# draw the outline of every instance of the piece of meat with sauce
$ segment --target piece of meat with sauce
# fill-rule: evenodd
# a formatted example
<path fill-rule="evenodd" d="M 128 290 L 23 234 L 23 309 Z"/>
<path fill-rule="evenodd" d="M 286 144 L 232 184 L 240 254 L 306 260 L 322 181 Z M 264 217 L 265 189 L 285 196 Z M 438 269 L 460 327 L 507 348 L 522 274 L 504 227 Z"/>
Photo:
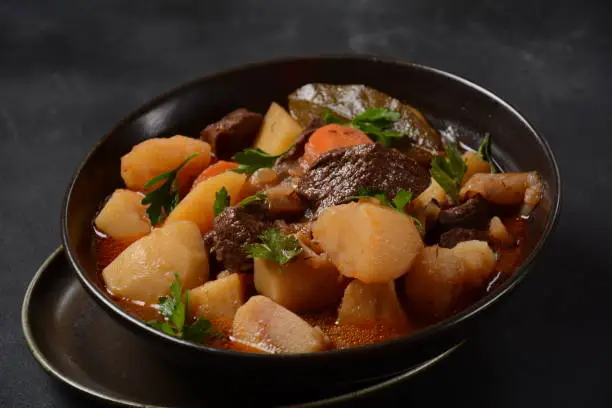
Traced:
<path fill-rule="evenodd" d="M 264 117 L 258 113 L 251 112 L 244 108 L 240 108 L 228 114 L 219 121 L 209 125 L 201 131 L 200 138 L 209 143 L 218 159 L 225 160 L 229 160 L 236 153 L 252 145 L 261 125 Z"/>
<path fill-rule="evenodd" d="M 298 193 L 308 205 L 311 213 L 306 216 L 318 216 L 325 208 L 343 203 L 350 197 L 358 194 L 360 188 L 368 188 L 383 191 L 390 200 L 402 189 L 411 191 L 416 196 L 426 189 L 430 181 L 429 175 L 426 169 L 404 154 L 394 149 L 385 147 L 379 144 L 364 144 L 336 149 L 322 155 L 305 174 L 300 180 L 296 189 Z"/>
<path fill-rule="evenodd" d="M 439 247 L 446 248 L 451 248 L 455 247 L 458 243 L 462 242 L 475 240 L 482 241 L 488 241 L 488 232 L 485 230 L 461 228 L 462 227 L 455 227 L 444 233 L 440 235 L 439 243 Z"/>
<path fill-rule="evenodd" d="M 243 271 L 252 269 L 253 265 L 253 260 L 248 258 L 247 254 L 244 250 L 244 245 L 259 242 L 258 236 L 273 224 L 265 207 L 255 204 L 255 203 L 245 207 L 236 206 L 227 208 L 215 218 L 214 222 L 213 231 L 214 249 L 217 260 L 223 264 L 225 268 L 231 271 Z"/>
<path fill-rule="evenodd" d="M 471 228 L 484 228 L 487 226 L 489 218 L 489 205 L 487 201 L 478 196 L 476 196 L 459 205 L 440 211 L 438 221 L 444 229 L 449 229 L 454 227 Z"/>

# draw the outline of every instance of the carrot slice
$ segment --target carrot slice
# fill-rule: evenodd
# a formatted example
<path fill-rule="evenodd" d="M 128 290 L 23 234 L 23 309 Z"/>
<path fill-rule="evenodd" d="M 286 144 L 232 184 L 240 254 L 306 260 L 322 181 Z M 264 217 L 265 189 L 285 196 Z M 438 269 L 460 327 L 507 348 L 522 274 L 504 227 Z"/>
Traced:
<path fill-rule="evenodd" d="M 220 160 L 203 170 L 198 176 L 193 183 L 192 188 L 196 186 L 199 183 L 205 180 L 218 175 L 226 171 L 232 170 L 238 167 L 238 165 L 236 162 L 226 161 Z"/>
<path fill-rule="evenodd" d="M 329 124 L 318 129 L 310 136 L 309 140 L 305 146 L 303 160 L 310 165 L 316 161 L 318 157 L 327 152 L 336 148 L 345 147 L 362 144 L 369 144 L 374 142 L 363 132 L 354 128 L 337 124 Z"/>

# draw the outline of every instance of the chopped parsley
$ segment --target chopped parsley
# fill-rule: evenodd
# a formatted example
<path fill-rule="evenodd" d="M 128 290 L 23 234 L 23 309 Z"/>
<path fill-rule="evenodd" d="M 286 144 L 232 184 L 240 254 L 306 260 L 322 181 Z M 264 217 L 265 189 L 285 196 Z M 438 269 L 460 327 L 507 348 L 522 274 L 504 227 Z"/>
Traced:
<path fill-rule="evenodd" d="M 144 188 L 148 189 L 163 181 L 163 183 L 156 189 L 146 194 L 140 202 L 144 205 L 148 205 L 146 212 L 153 226 L 159 224 L 178 204 L 180 198 L 178 188 L 177 178 L 178 172 L 191 160 L 200 154 L 195 152 L 173 170 L 159 175 L 151 179 L 145 184 Z"/>

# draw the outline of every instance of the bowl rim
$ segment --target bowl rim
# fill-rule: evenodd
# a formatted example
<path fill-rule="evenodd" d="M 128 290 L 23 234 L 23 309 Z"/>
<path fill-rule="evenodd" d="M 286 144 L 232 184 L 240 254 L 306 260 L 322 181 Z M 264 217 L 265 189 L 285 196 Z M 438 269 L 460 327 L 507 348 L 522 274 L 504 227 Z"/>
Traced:
<path fill-rule="evenodd" d="M 228 358 L 236 358 L 265 361 L 293 361 L 305 359 L 314 360 L 356 356 L 393 346 L 406 346 L 411 343 L 418 343 L 429 337 L 435 337 L 442 332 L 461 325 L 486 309 L 512 290 L 523 280 L 533 265 L 535 259 L 544 247 L 557 224 L 561 205 L 561 180 L 559 166 L 549 144 L 516 108 L 487 89 L 460 76 L 435 68 L 413 62 L 362 54 L 332 55 L 290 57 L 270 59 L 252 62 L 209 74 L 184 83 L 153 98 L 123 118 L 95 144 L 73 174 L 63 200 L 60 219 L 62 242 L 69 260 L 81 283 L 96 301 L 117 317 L 146 333 L 157 336 L 159 340 L 169 341 L 181 347 L 205 353 L 211 353 Z M 68 208 L 72 193 L 81 172 L 95 152 L 114 134 L 124 126 L 156 107 L 160 106 L 169 99 L 196 85 L 220 77 L 238 74 L 253 69 L 276 65 L 313 62 L 344 61 L 356 63 L 371 62 L 406 67 L 436 75 L 458 82 L 490 98 L 512 114 L 535 137 L 553 168 L 553 182 L 556 195 L 551 196 L 550 214 L 543 232 L 532 251 L 523 261 L 510 278 L 505 281 L 495 290 L 459 312 L 412 334 L 376 343 L 352 348 L 330 350 L 311 353 L 285 354 L 271 354 L 249 353 L 227 349 L 215 348 L 191 342 L 168 335 L 151 327 L 122 309 L 102 292 L 96 283 L 87 278 L 74 250 L 69 243 L 68 224 Z"/>

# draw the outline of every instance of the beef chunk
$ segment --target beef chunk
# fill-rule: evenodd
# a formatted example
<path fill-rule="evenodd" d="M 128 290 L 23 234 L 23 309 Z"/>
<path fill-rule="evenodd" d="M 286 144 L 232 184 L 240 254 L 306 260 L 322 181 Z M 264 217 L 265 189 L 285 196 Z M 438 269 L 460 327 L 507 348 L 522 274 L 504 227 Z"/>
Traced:
<path fill-rule="evenodd" d="M 370 188 L 384 192 L 391 200 L 400 189 L 410 190 L 416 196 L 428 187 L 430 181 L 428 171 L 402 152 L 377 144 L 363 144 L 339 149 L 335 149 L 321 156 L 312 166 L 300 180 L 297 186 L 297 192 L 308 204 L 314 216 L 319 215 L 325 208 L 343 203 L 349 197 L 358 194 L 359 188 Z"/>
<path fill-rule="evenodd" d="M 452 248 L 461 242 L 475 240 L 488 241 L 488 233 L 486 230 L 470 229 L 456 227 L 440 235 L 439 246 L 445 248 Z"/>
<path fill-rule="evenodd" d="M 438 221 L 444 229 L 449 229 L 454 227 L 471 228 L 484 228 L 488 225 L 489 217 L 489 206 L 487 201 L 478 196 L 469 199 L 464 203 L 454 207 L 442 210 L 439 215 Z"/>
<path fill-rule="evenodd" d="M 224 267 L 231 271 L 242 271 L 251 269 L 253 264 L 252 259 L 249 259 L 243 248 L 245 244 L 260 242 L 258 236 L 265 230 L 273 225 L 266 210 L 261 206 L 253 204 L 245 207 L 228 207 L 214 219 L 214 248 L 217 260 L 223 263 Z"/>
<path fill-rule="evenodd" d="M 228 160 L 236 153 L 246 148 L 251 146 L 258 132 L 263 120 L 263 116 L 257 113 L 251 112 L 243 108 L 241 108 L 228 114 L 219 121 L 208 126 L 200 132 L 200 138 L 210 144 L 214 153 L 219 159 Z"/>

